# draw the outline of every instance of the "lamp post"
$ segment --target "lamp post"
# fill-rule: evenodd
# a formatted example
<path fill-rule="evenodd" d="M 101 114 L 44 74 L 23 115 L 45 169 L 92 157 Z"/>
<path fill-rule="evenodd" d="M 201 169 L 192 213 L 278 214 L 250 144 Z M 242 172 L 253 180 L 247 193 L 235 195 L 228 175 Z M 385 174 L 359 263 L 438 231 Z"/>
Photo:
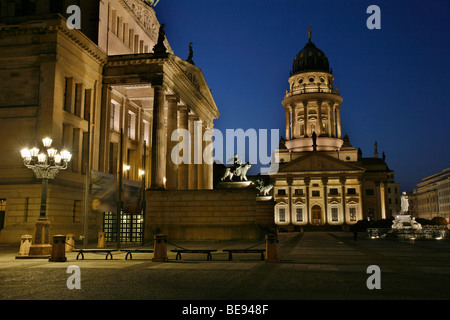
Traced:
<path fill-rule="evenodd" d="M 30 248 L 29 256 L 34 257 L 48 257 L 51 253 L 51 246 L 49 243 L 49 226 L 50 224 L 46 216 L 47 192 L 48 180 L 53 179 L 60 170 L 65 170 L 72 157 L 71 153 L 66 150 L 61 151 L 58 155 L 58 150 L 51 147 L 52 141 L 49 137 L 42 140 L 43 145 L 46 150 L 42 152 L 36 147 L 30 149 L 26 148 L 21 150 L 21 154 L 25 166 L 33 171 L 36 177 L 37 178 L 42 180 L 42 187 L 40 213 L 36 226 L 35 233 L 35 238 L 33 244 Z"/>

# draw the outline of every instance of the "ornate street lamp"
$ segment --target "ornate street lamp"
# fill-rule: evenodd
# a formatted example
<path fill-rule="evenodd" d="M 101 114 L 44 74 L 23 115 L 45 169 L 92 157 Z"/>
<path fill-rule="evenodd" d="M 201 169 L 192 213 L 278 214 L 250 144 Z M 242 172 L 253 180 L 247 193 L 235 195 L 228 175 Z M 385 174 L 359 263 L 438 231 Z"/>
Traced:
<path fill-rule="evenodd" d="M 59 170 L 65 170 L 72 157 L 71 153 L 66 150 L 61 151 L 59 154 L 57 149 L 51 148 L 52 139 L 48 138 L 41 140 L 46 151 L 42 152 L 36 147 L 30 149 L 26 148 L 21 150 L 21 155 L 26 167 L 32 170 L 37 178 L 42 180 L 42 188 L 40 214 L 36 226 L 34 243 L 30 248 L 29 256 L 40 256 L 47 257 L 51 252 L 51 246 L 49 243 L 49 223 L 46 216 L 47 193 L 48 179 L 54 179 Z"/>

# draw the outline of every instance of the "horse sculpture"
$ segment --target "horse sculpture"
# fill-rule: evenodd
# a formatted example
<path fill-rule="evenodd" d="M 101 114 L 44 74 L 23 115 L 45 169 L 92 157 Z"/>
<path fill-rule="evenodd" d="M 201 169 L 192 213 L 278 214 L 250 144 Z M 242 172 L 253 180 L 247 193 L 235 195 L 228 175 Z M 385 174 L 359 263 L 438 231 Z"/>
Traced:
<path fill-rule="evenodd" d="M 229 178 L 231 182 L 234 176 L 240 177 L 240 180 L 243 181 L 243 180 L 247 181 L 247 179 L 246 175 L 248 170 L 250 169 L 251 165 L 248 161 L 244 166 L 237 166 L 232 172 L 232 168 L 228 167 L 229 168 L 226 168 L 225 172 L 222 178 L 221 177 L 221 181 L 223 181 L 227 178 Z"/>

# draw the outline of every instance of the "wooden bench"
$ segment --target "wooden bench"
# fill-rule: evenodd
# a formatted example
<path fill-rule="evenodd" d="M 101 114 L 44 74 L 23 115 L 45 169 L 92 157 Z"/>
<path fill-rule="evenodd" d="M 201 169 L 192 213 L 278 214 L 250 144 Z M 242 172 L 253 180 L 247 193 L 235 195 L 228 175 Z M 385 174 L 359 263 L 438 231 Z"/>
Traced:
<path fill-rule="evenodd" d="M 78 260 L 81 254 L 82 260 L 84 260 L 84 253 L 106 253 L 106 257 L 104 258 L 107 260 L 109 256 L 112 261 L 112 256 L 111 252 L 117 251 L 119 250 L 113 249 L 72 249 L 72 252 L 78 252 L 76 259 Z"/>
<path fill-rule="evenodd" d="M 131 261 L 132 257 L 132 253 L 153 253 L 154 251 L 154 249 L 124 249 L 126 250 L 122 250 L 127 252 L 125 258 L 125 260 L 128 260 L 128 256 L 129 257 Z"/>
<path fill-rule="evenodd" d="M 177 253 L 176 258 L 177 261 L 179 257 L 181 260 L 181 253 L 206 253 L 207 255 L 207 261 L 213 260 L 212 259 L 211 251 L 212 252 L 218 251 L 215 249 L 196 249 L 192 250 L 186 249 L 173 249 L 172 252 L 176 252 Z"/>
<path fill-rule="evenodd" d="M 262 262 L 264 259 L 264 254 L 266 250 L 264 249 L 225 249 L 221 251 L 228 252 L 228 260 L 231 261 L 232 259 L 232 254 L 235 253 L 260 253 Z"/>

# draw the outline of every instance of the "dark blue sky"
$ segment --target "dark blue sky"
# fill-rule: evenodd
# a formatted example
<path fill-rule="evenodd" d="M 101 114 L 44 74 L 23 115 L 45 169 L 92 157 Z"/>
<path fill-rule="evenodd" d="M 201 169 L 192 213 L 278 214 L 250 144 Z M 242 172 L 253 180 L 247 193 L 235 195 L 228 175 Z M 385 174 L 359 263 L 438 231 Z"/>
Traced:
<path fill-rule="evenodd" d="M 155 8 L 159 21 L 166 24 L 166 35 L 176 55 L 187 59 L 189 42 L 193 42 L 195 65 L 201 68 L 213 94 L 221 115 L 214 126 L 223 132 L 227 129 L 278 129 L 284 137 L 284 113 L 282 103 L 294 56 L 304 47 L 308 39 L 308 27 L 312 22 L 312 41 L 327 55 L 335 77 L 335 87 L 339 88 L 343 101 L 341 108 L 342 133 L 348 135 L 354 148 L 361 148 L 365 157 L 373 156 L 374 144 L 377 140 L 379 153 L 385 152 L 388 165 L 394 171 L 401 190 L 411 191 L 422 178 L 438 172 L 450 166 L 450 100 L 448 96 L 450 85 L 450 2 L 446 0 L 419 1 L 311 0 L 160 0 Z M 365 11 L 373 3 L 381 8 L 381 30 L 369 30 L 365 24 L 370 15 Z"/>

